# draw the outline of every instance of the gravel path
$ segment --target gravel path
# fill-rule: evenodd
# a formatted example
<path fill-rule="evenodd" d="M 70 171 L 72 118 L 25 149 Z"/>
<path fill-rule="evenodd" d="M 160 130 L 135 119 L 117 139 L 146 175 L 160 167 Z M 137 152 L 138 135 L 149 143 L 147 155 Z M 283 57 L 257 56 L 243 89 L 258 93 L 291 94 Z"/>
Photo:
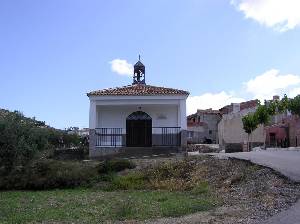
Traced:
<path fill-rule="evenodd" d="M 219 158 L 235 158 L 239 159 L 248 160 L 254 163 L 269 167 L 279 172 L 283 175 L 296 182 L 300 182 L 300 151 L 271 150 L 272 151 L 264 151 L 248 152 L 224 154 L 225 153 L 211 154 Z M 298 200 L 295 205 L 277 214 L 268 220 L 261 223 L 266 224 L 300 224 L 300 200 Z"/>
<path fill-rule="evenodd" d="M 251 152 L 229 153 L 213 153 L 209 154 L 221 158 L 227 157 L 241 159 L 250 161 L 257 164 L 269 167 L 279 172 L 285 176 L 296 182 L 300 182 L 300 151 L 292 151 L 279 150 L 275 151 L 261 151 Z"/>
<path fill-rule="evenodd" d="M 300 210 L 300 202 L 298 199 L 298 202 L 294 205 L 286 210 L 279 213 L 275 215 L 266 221 L 261 223 L 262 224 L 299 224 L 300 222 L 300 214 L 299 216 Z"/>

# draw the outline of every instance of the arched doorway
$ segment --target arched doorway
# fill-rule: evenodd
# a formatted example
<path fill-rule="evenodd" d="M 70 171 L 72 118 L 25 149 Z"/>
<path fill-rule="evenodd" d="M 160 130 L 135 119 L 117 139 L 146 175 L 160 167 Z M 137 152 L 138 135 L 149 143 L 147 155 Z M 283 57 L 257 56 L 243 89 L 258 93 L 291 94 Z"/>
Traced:
<path fill-rule="evenodd" d="M 126 120 L 126 146 L 131 147 L 148 147 L 152 146 L 152 118 L 146 113 L 142 111 L 136 111 L 128 116 Z"/>

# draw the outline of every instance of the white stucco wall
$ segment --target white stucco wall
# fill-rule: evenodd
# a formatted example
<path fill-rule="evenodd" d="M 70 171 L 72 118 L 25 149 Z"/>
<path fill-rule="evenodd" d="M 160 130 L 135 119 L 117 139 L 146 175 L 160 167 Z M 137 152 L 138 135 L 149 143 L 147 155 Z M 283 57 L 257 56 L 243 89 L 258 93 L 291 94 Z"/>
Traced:
<path fill-rule="evenodd" d="M 181 127 L 181 129 L 186 130 L 187 129 L 186 110 L 186 100 L 187 96 L 176 96 L 170 95 L 172 96 L 102 96 L 90 97 L 90 129 L 93 129 L 101 127 L 108 128 L 112 127 L 117 128 L 126 128 L 126 118 L 132 113 L 140 110 L 150 115 L 152 119 L 152 127 Z"/>
<path fill-rule="evenodd" d="M 248 109 L 235 113 L 225 114 L 222 118 L 218 125 L 218 129 L 219 141 L 220 144 L 225 143 L 243 143 L 248 141 L 248 135 L 244 130 L 243 128 L 242 117 L 249 113 L 253 113 L 256 109 L 251 108 L 253 109 Z M 250 141 L 253 142 L 264 142 L 264 129 L 262 125 L 259 125 L 252 133 L 250 137 Z"/>
<path fill-rule="evenodd" d="M 180 124 L 178 122 L 178 105 L 142 105 L 144 106 L 136 105 L 122 105 L 108 106 L 102 105 L 96 107 L 97 115 L 97 123 L 96 127 L 113 128 L 121 128 L 126 129 L 126 118 L 132 113 L 139 110 L 144 112 L 148 114 L 152 119 L 152 127 L 180 127 Z"/>

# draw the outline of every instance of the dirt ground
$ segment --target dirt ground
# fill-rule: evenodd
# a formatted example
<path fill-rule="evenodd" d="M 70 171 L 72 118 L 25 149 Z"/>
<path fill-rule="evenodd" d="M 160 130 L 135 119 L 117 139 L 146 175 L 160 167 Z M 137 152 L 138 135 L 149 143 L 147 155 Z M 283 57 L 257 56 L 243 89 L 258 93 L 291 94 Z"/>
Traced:
<path fill-rule="evenodd" d="M 207 156 L 195 157 L 188 158 L 188 162 L 193 164 L 196 169 L 193 174 L 208 182 L 219 199 L 221 203 L 216 209 L 206 212 L 201 212 L 177 218 L 165 218 L 153 220 L 149 220 L 142 222 L 147 224 L 154 223 L 173 223 L 223 223 L 227 224 L 238 223 L 245 223 L 254 224 L 266 219 L 283 210 L 288 208 L 300 198 L 300 185 L 289 180 L 271 169 L 256 165 L 249 162 L 232 159 L 219 159 Z M 144 169 L 150 166 L 155 166 L 167 162 L 172 162 L 177 160 L 181 160 L 184 158 L 158 158 L 152 159 L 133 160 L 138 165 L 136 169 Z M 125 223 L 136 223 L 128 221 Z"/>

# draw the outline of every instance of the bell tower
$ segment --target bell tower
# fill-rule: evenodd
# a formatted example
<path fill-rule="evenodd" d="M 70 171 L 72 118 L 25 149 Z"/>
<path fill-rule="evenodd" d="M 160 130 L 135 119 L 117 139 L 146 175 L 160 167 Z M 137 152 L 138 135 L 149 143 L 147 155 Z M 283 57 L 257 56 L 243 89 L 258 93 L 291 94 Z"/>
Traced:
<path fill-rule="evenodd" d="M 134 84 L 146 84 L 145 81 L 145 66 L 141 63 L 140 59 L 140 55 L 139 54 L 139 59 L 137 63 L 134 66 L 133 83 Z"/>

